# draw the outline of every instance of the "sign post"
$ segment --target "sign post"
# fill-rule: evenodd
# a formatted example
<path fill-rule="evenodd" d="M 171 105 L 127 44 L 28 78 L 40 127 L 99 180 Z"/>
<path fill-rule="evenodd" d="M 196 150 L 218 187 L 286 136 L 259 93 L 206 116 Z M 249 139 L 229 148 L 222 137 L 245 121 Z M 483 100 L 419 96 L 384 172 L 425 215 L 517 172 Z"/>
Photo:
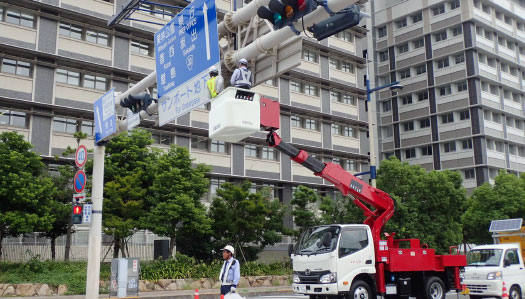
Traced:
<path fill-rule="evenodd" d="M 209 79 L 208 68 L 214 65 L 219 66 L 220 58 L 215 0 L 194 0 L 161 29 L 155 35 L 156 69 L 159 98 L 159 125 L 161 126 L 173 120 L 210 101 L 206 84 L 207 79 Z"/>

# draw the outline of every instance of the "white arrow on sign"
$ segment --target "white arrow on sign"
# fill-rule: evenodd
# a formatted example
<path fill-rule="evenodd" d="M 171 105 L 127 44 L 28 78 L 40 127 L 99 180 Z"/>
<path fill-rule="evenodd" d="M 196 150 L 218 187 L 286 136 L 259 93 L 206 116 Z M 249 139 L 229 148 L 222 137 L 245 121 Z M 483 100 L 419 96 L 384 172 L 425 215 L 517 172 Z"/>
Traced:
<path fill-rule="evenodd" d="M 208 8 L 206 4 L 206 1 L 204 1 L 203 9 L 204 17 L 205 32 L 206 38 L 206 48 L 207 60 L 209 60 L 211 59 L 210 48 L 209 33 L 208 22 L 207 10 Z"/>

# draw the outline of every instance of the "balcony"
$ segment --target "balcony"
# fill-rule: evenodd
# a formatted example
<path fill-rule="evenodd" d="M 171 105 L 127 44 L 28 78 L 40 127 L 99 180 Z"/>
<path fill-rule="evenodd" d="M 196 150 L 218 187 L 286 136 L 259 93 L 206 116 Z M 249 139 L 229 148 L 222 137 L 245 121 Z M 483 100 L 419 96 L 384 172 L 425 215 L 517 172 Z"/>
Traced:
<path fill-rule="evenodd" d="M 226 168 L 231 168 L 231 156 L 227 154 L 216 153 L 212 152 L 196 150 L 191 148 L 191 157 L 195 159 L 195 163 L 204 163 L 211 166 L 216 166 Z"/>
<path fill-rule="evenodd" d="M 92 89 L 85 88 L 77 86 L 60 83 L 56 83 L 55 88 L 55 98 L 66 99 L 77 101 L 81 101 L 85 103 L 92 104 L 102 96 L 106 92 Z"/>
<path fill-rule="evenodd" d="M 275 86 L 269 85 L 262 83 L 264 84 L 260 84 L 252 88 L 251 90 L 260 94 L 261 96 L 272 97 L 276 99 L 279 99 L 279 88 Z"/>
<path fill-rule="evenodd" d="M 301 140 L 309 141 L 312 141 L 319 144 L 322 144 L 322 132 L 310 130 L 294 127 L 291 129 L 291 135 L 293 143 L 301 143 Z M 307 145 L 309 144 L 304 144 Z"/>
<path fill-rule="evenodd" d="M 492 23 L 492 15 L 490 14 L 488 14 L 479 9 L 475 8 L 474 9 L 474 15 L 479 17 L 484 20 L 490 23 Z"/>
<path fill-rule="evenodd" d="M 302 60 L 300 65 L 296 67 L 298 68 L 298 69 L 307 71 L 308 72 L 315 76 L 320 76 L 320 64 L 303 60 Z"/>
<path fill-rule="evenodd" d="M 355 74 L 350 73 L 341 71 L 334 69 L 329 69 L 329 74 L 330 80 L 335 79 L 344 82 L 348 84 L 356 84 L 356 78 Z"/>
<path fill-rule="evenodd" d="M 3 89 L 11 91 L 25 93 L 31 95 L 33 88 L 33 79 L 29 77 L 18 76 L 10 74 L 4 73 L 0 73 L 0 89 Z"/>
<path fill-rule="evenodd" d="M 493 40 L 490 40 L 480 35 L 476 34 L 476 41 L 480 44 L 487 47 L 493 51 L 494 51 L 495 47 L 494 42 Z"/>
<path fill-rule="evenodd" d="M 516 55 L 516 51 L 500 45 L 498 48 L 498 52 L 499 50 L 500 54 L 503 54 L 511 58 L 510 60 L 514 62 L 515 62 L 517 56 Z"/>
<path fill-rule="evenodd" d="M 336 102 L 332 101 L 330 104 L 332 113 L 332 115 L 334 111 L 347 114 L 352 115 L 356 117 L 357 120 L 358 116 L 358 107 L 353 105 Z"/>
<path fill-rule="evenodd" d="M 359 150 L 360 146 L 358 138 L 347 137 L 333 134 L 332 137 L 332 142 L 333 146 L 339 146 L 347 148 L 353 148 Z"/>
<path fill-rule="evenodd" d="M 292 102 L 296 102 L 297 103 L 314 107 L 319 108 L 318 110 L 320 110 L 321 106 L 321 101 L 320 97 L 312 96 L 297 92 L 291 91 L 290 94 L 290 98 Z"/>
<path fill-rule="evenodd" d="M 507 73 L 502 71 L 501 74 L 501 78 L 502 80 L 506 80 L 517 85 L 519 85 L 519 77 L 511 75 L 512 74 Z"/>
<path fill-rule="evenodd" d="M 98 58 L 111 63 L 112 59 L 112 48 L 108 46 L 105 46 L 80 40 L 62 36 L 59 36 L 58 41 L 58 50 L 62 50 L 71 53 Z"/>
<path fill-rule="evenodd" d="M 15 131 L 19 134 L 23 136 L 25 141 L 30 142 L 31 142 L 30 138 L 29 129 L 21 128 L 18 127 L 14 128 L 15 127 L 0 126 L 0 134 L 6 132 L 10 132 Z"/>
<path fill-rule="evenodd" d="M 135 53 L 131 53 L 130 58 L 130 66 L 132 71 L 148 70 L 153 71 L 151 70 L 155 70 L 155 58 L 153 57 L 148 56 Z"/>
<path fill-rule="evenodd" d="M 507 126 L 506 129 L 507 129 L 507 133 L 519 137 L 525 137 L 525 133 L 524 133 L 523 129 L 519 129 L 512 127 Z M 513 139 L 509 138 L 507 138 L 511 140 Z"/>
<path fill-rule="evenodd" d="M 190 124 L 191 122 L 192 126 L 196 126 L 193 123 L 194 121 L 199 123 L 202 124 L 208 124 L 209 122 L 209 111 L 201 109 L 195 109 L 191 111 L 190 118 Z M 201 126 L 196 125 L 199 127 Z M 207 125 L 206 128 L 208 128 Z"/>
<path fill-rule="evenodd" d="M 500 95 L 495 95 L 491 93 L 483 91 L 481 92 L 481 96 L 483 104 L 497 109 L 501 109 Z"/>
<path fill-rule="evenodd" d="M 320 177 L 314 175 L 314 173 L 308 169 L 301 165 L 295 162 L 292 162 L 292 176 L 294 181 L 301 181 L 301 179 L 296 177 L 297 176 L 306 177 L 311 179 L 315 179 L 319 180 L 319 184 L 320 182 L 321 184 L 322 180 Z"/>
<path fill-rule="evenodd" d="M 513 26 L 506 23 L 505 22 L 498 19 L 496 19 L 496 26 L 505 31 L 509 34 L 512 35 L 513 33 Z"/>
<path fill-rule="evenodd" d="M 485 120 L 484 123 L 485 129 L 485 133 L 488 135 L 496 137 L 503 138 L 503 125 L 492 121 L 489 121 Z"/>
<path fill-rule="evenodd" d="M 478 66 L 480 75 L 491 79 L 492 80 L 497 81 L 498 79 L 497 73 L 497 69 L 488 65 L 483 63 L 479 63 Z"/>
<path fill-rule="evenodd" d="M 491 2 L 509 11 L 511 11 L 511 5 L 510 1 L 506 0 L 496 0 L 498 1 L 491 0 Z"/>
<path fill-rule="evenodd" d="M 14 41 L 24 42 L 22 43 L 16 43 L 15 46 L 22 47 L 26 48 L 26 47 L 34 49 L 36 42 L 37 32 L 35 29 L 16 25 L 3 22 L 0 22 L 0 36 Z M 5 43 L 9 43 L 8 41 Z"/>
<path fill-rule="evenodd" d="M 231 1 L 227 0 L 216 0 L 216 8 L 219 9 L 226 11 L 231 11 Z"/>
<path fill-rule="evenodd" d="M 80 1 L 76 0 L 61 0 L 61 4 L 64 5 L 64 4 L 80 8 L 85 10 L 99 13 L 108 16 L 112 16 L 115 12 L 114 5 L 115 4 L 99 0 L 84 0 Z"/>
<path fill-rule="evenodd" d="M 244 163 L 245 167 L 245 171 L 251 170 L 258 171 L 270 172 L 278 174 L 280 174 L 280 165 L 279 161 L 266 160 L 248 157 L 246 157 Z"/>
<path fill-rule="evenodd" d="M 506 109 L 509 108 L 510 108 L 511 112 L 513 113 L 521 116 L 522 106 L 520 102 L 515 102 L 511 100 L 505 99 L 504 100 L 504 107 L 506 111 L 510 109 Z"/>
<path fill-rule="evenodd" d="M 490 158 L 494 159 L 501 160 L 505 161 L 505 154 L 504 152 L 500 152 L 493 150 L 487 150 L 487 157 Z"/>
<path fill-rule="evenodd" d="M 328 46 L 331 47 L 335 47 L 355 54 L 355 44 L 350 42 L 347 42 L 343 40 L 333 37 L 329 37 L 328 40 Z"/>
<path fill-rule="evenodd" d="M 135 11 L 131 16 L 131 18 L 155 23 L 165 24 L 170 20 L 164 19 L 161 17 L 157 17 L 149 13 L 140 11 Z M 145 23 L 140 21 L 131 21 L 131 26 L 136 27 L 142 28 L 145 27 L 150 28 L 155 32 L 159 30 L 164 26 L 162 25 L 153 24 L 149 23 Z"/>

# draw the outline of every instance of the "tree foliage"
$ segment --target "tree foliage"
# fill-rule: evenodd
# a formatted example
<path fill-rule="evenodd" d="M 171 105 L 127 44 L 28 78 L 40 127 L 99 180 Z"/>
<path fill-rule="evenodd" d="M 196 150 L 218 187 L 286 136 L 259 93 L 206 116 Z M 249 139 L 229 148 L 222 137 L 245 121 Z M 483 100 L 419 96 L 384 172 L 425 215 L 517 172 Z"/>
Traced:
<path fill-rule="evenodd" d="M 448 170 L 428 171 L 419 166 L 401 162 L 394 157 L 381 162 L 378 172 L 378 187 L 389 194 L 394 199 L 396 211 L 385 227 L 385 231 L 395 231 L 399 238 L 418 238 L 441 253 L 448 252 L 449 246 L 460 244 L 462 240 L 462 225 L 460 219 L 465 207 L 466 197 L 466 192 L 462 185 L 462 179 L 460 173 Z"/>
<path fill-rule="evenodd" d="M 320 216 L 316 213 L 315 204 L 319 201 L 319 197 L 317 193 L 312 189 L 305 186 L 299 185 L 295 190 L 293 194 L 293 199 L 289 202 L 292 206 L 292 211 L 291 213 L 294 218 L 294 222 L 297 228 L 297 229 L 293 231 L 293 236 L 298 237 L 306 229 L 313 226 L 320 224 L 321 220 Z"/>
<path fill-rule="evenodd" d="M 272 245 L 278 242 L 281 239 L 279 233 L 283 231 L 282 218 L 284 214 L 284 207 L 276 200 L 271 200 L 263 196 L 264 192 L 250 193 L 251 183 L 246 181 L 241 184 L 224 183 L 217 190 L 217 196 L 213 201 L 210 207 L 209 215 L 213 222 L 214 237 L 218 246 L 223 246 L 227 244 L 232 244 L 236 249 L 240 256 L 247 260 L 253 260 L 257 258 L 257 253 L 264 249 L 265 246 Z"/>
<path fill-rule="evenodd" d="M 2 240 L 6 237 L 15 236 L 25 233 L 46 231 L 50 229 L 54 220 L 50 204 L 55 193 L 55 188 L 50 178 L 42 175 L 45 167 L 38 155 L 31 151 L 32 145 L 24 140 L 23 136 L 15 132 L 5 132 L 0 134 L 0 179 L 0 257 Z"/>
<path fill-rule="evenodd" d="M 493 220 L 516 218 L 523 218 L 525 214 L 525 179 L 523 176 L 519 178 L 514 175 L 501 171 L 495 179 L 494 187 L 487 182 L 475 189 L 471 197 L 467 200 L 466 211 L 462 218 L 466 241 L 479 244 L 487 243 L 491 243 L 491 237 L 489 231 L 490 222 Z"/>
<path fill-rule="evenodd" d="M 203 164 L 192 167 L 192 161 L 188 149 L 183 147 L 173 145 L 168 152 L 160 155 L 155 167 L 155 175 L 149 196 L 147 198 L 147 212 L 142 219 L 143 226 L 160 236 L 170 237 L 170 255 L 172 255 L 178 231 L 183 227 L 197 235 L 211 234 L 211 222 L 206 216 L 206 210 L 200 200 L 208 190 L 209 182 L 205 175 L 211 169 Z M 180 244 L 179 249 L 184 248 L 184 244 Z"/>

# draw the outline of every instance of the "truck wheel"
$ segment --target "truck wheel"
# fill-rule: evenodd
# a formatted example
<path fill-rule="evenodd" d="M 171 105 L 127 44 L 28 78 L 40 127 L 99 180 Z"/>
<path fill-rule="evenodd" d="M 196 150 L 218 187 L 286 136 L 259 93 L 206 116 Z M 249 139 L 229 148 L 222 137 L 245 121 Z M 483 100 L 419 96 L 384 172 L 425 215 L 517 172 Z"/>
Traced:
<path fill-rule="evenodd" d="M 374 299 L 371 297 L 373 297 L 370 286 L 364 281 L 361 280 L 357 280 L 352 283 L 350 290 L 349 297 L 351 299 Z"/>
<path fill-rule="evenodd" d="M 427 279 L 426 278 L 424 293 L 424 298 L 427 299 L 445 299 L 446 291 L 445 292 L 445 287 L 443 282 L 440 278 L 435 276 L 432 276 Z"/>
<path fill-rule="evenodd" d="M 522 299 L 521 293 L 519 288 L 516 286 L 512 286 L 510 289 L 509 295 L 509 299 Z"/>
<path fill-rule="evenodd" d="M 470 299 L 481 299 L 482 297 L 483 296 L 477 295 L 469 295 Z"/>

